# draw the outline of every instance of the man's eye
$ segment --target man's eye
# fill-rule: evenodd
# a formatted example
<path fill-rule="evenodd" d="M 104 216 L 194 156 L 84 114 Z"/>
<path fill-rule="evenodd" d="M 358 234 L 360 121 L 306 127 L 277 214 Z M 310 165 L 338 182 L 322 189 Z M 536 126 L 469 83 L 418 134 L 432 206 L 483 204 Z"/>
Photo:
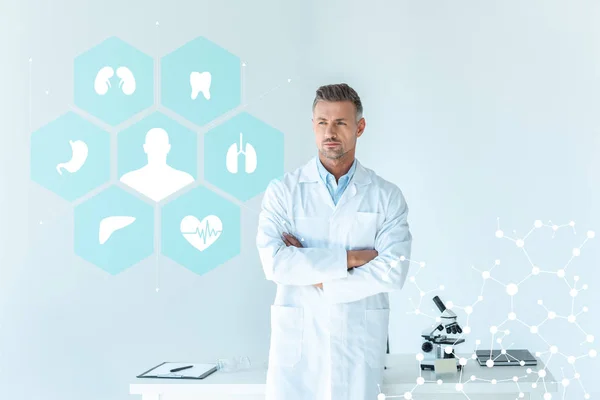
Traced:
<path fill-rule="evenodd" d="M 321 125 L 326 123 L 322 121 L 318 123 Z"/>
<path fill-rule="evenodd" d="M 344 122 L 340 122 L 337 124 L 341 125 L 345 125 L 345 123 Z"/>

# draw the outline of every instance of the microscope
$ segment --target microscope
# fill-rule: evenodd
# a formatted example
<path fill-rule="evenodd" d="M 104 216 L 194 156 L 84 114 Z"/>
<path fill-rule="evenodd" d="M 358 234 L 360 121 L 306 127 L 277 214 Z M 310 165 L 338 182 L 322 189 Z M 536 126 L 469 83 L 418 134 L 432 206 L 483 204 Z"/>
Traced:
<path fill-rule="evenodd" d="M 459 363 L 459 359 L 455 357 L 454 352 L 446 353 L 445 350 L 450 345 L 453 349 L 457 345 L 465 342 L 465 339 L 455 336 L 463 331 L 456 321 L 457 317 L 453 311 L 447 309 L 445 305 L 439 297 L 435 296 L 433 300 L 441 314 L 440 319 L 440 324 L 435 327 L 432 331 L 427 330 L 422 335 L 423 341 L 421 349 L 424 353 L 424 359 L 420 362 L 421 370 L 435 370 L 435 361 L 438 359 L 455 359 L 456 364 L 458 371 L 463 368 Z M 444 329 L 446 334 L 443 334 Z"/>

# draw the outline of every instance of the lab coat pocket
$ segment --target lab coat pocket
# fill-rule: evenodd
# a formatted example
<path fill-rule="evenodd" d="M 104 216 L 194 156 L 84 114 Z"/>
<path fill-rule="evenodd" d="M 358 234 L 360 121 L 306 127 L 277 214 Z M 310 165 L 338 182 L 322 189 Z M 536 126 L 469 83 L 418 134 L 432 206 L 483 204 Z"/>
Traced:
<path fill-rule="evenodd" d="M 384 366 L 387 344 L 390 309 L 373 309 L 371 310 L 366 310 L 365 313 L 366 331 L 364 344 L 365 356 L 365 360 L 371 368 L 381 368 Z"/>
<path fill-rule="evenodd" d="M 277 306 L 273 305 L 271 308 L 271 339 L 269 357 L 269 363 L 273 365 L 292 367 L 298 363 L 302 356 L 303 327 L 304 319 L 303 308 L 297 307 Z"/>
<path fill-rule="evenodd" d="M 362 212 L 356 212 L 354 222 L 349 233 L 349 245 L 352 249 L 359 250 L 366 249 L 370 250 L 375 248 L 375 239 L 377 232 L 378 221 L 381 215 L 380 213 Z"/>

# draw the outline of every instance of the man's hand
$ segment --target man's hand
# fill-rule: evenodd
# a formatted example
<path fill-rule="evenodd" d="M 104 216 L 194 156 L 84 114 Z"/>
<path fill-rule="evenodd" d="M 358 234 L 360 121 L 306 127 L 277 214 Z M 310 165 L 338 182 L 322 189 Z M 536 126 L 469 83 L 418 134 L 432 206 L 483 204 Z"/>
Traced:
<path fill-rule="evenodd" d="M 299 241 L 292 235 L 287 233 L 283 233 L 283 237 L 282 238 L 287 247 L 292 246 L 299 248 L 303 247 L 300 241 Z M 323 289 L 322 283 L 317 283 L 319 284 L 313 284 L 313 286 Z"/>
<path fill-rule="evenodd" d="M 292 246 L 296 247 L 301 248 L 303 247 L 301 243 L 292 235 L 284 232 L 282 238 L 287 247 Z"/>
<path fill-rule="evenodd" d="M 375 250 L 348 250 L 347 253 L 347 259 L 348 269 L 350 269 L 364 265 L 372 260 L 378 256 L 378 252 Z"/>

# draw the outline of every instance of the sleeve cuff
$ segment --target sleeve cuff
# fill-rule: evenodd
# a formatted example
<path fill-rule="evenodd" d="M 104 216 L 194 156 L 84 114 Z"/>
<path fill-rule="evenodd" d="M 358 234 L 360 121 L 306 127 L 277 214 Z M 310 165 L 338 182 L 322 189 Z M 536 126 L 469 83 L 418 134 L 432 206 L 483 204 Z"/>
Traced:
<path fill-rule="evenodd" d="M 324 286 L 327 281 L 332 281 L 345 278 L 348 276 L 347 257 L 347 251 L 344 249 L 340 249 L 333 251 L 330 267 L 327 274 L 326 279 L 323 283 Z"/>

